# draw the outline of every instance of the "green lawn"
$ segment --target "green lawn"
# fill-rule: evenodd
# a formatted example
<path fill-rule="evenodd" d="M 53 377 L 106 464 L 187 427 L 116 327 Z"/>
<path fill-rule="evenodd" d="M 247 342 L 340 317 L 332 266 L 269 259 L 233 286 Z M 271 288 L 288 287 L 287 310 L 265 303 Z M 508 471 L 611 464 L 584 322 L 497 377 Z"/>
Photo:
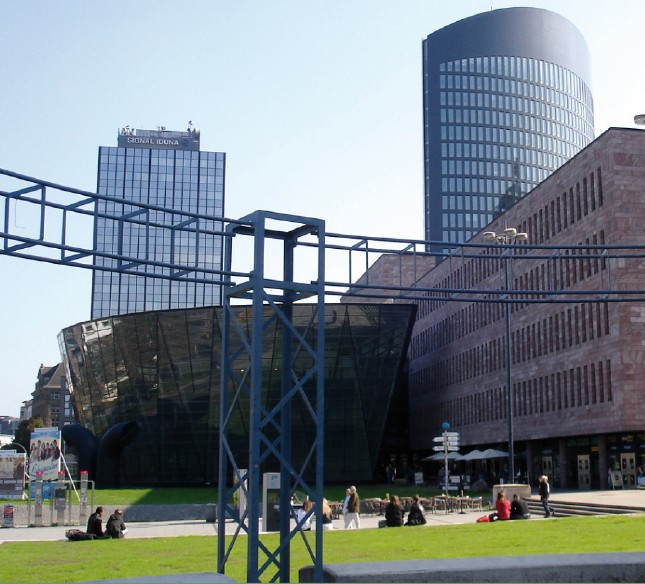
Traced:
<path fill-rule="evenodd" d="M 406 559 L 539 554 L 552 553 L 641 552 L 645 550 L 645 516 L 609 516 L 555 519 L 547 521 L 524 521 L 390 529 L 339 530 L 325 533 L 324 563 L 365 562 Z M 5 543 L 0 546 L 2 561 L 2 582 L 71 582 L 84 580 L 211 571 L 216 571 L 216 537 L 180 537 L 172 538 L 68 542 Z M 240 536 L 227 566 L 227 575 L 240 582 L 246 581 L 246 536 Z M 298 568 L 311 563 L 300 537 L 294 541 L 291 551 L 292 582 L 297 582 Z M 277 534 L 262 538 L 272 550 L 277 545 Z"/>
<path fill-rule="evenodd" d="M 94 494 L 94 505 L 112 506 L 116 505 L 155 504 L 195 504 L 216 503 L 218 491 L 215 487 L 205 488 L 150 488 L 128 489 L 95 489 Z M 377 497 L 385 498 L 386 493 L 396 494 L 401 497 L 409 497 L 418 493 L 423 497 L 436 496 L 441 492 L 437 489 L 431 489 L 426 487 L 381 485 L 358 486 L 360 497 L 364 499 Z M 342 485 L 326 487 L 324 495 L 330 501 L 340 501 L 344 499 L 346 486 Z M 0 505 L 8 504 L 19 505 L 26 504 L 28 501 L 20 501 L 0 499 Z M 490 492 L 485 493 L 470 493 L 474 496 L 481 494 L 490 497 Z M 305 495 L 301 492 L 297 492 L 300 497 Z"/>

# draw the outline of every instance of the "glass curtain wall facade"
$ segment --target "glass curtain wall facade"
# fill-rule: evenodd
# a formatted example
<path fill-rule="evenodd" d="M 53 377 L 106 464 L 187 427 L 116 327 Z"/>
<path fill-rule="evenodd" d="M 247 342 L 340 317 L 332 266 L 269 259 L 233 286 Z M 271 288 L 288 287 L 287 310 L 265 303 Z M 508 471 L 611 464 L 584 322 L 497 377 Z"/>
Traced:
<path fill-rule="evenodd" d="M 140 429 L 136 439 L 123 450 L 120 468 L 121 486 L 206 484 L 217 483 L 220 398 L 221 308 L 212 307 L 125 315 L 81 323 L 63 330 L 59 339 L 79 422 L 99 440 L 112 428 L 121 423 L 136 422 Z M 325 481 L 372 481 L 381 465 L 381 452 L 395 390 L 400 381 L 417 307 L 410 305 L 332 305 L 325 307 Z M 266 351 L 263 359 L 264 403 L 269 410 L 280 398 L 281 326 L 276 320 L 264 329 Z M 297 467 L 306 459 L 305 445 L 311 444 L 314 434 L 310 414 L 301 406 L 293 408 L 293 460 Z M 242 407 L 235 409 L 229 437 L 237 462 L 248 460 L 249 411 L 242 399 Z M 314 343 L 316 306 L 296 304 L 293 313 L 293 326 L 309 341 Z M 295 355 L 294 370 L 299 378 L 311 365 L 306 350 Z M 251 322 L 251 308 L 242 306 L 237 320 Z M 305 392 L 315 393 L 315 379 L 304 385 Z M 248 370 L 248 361 L 241 357 L 236 366 Z M 267 468 L 262 472 L 273 472 L 279 469 Z"/>
<path fill-rule="evenodd" d="M 430 35 L 423 41 L 424 166 L 425 198 L 425 239 L 460 244 L 468 240 L 593 140 L 594 125 L 588 48 L 581 34 L 569 21 L 549 11 L 532 8 L 512 8 L 493 11 L 462 20 Z"/>
<path fill-rule="evenodd" d="M 220 219 L 224 213 L 225 153 L 199 151 L 199 135 L 192 131 L 185 132 L 124 130 L 119 137 L 119 147 L 99 147 L 97 193 L 120 199 L 125 202 L 99 201 L 95 223 L 95 247 L 100 252 L 125 255 L 128 259 L 122 263 L 117 258 L 97 256 L 95 264 L 115 271 L 93 270 L 93 281 L 91 317 L 95 318 L 144 311 L 217 305 L 221 303 L 220 286 L 215 285 L 126 274 L 119 271 L 119 265 L 136 265 L 139 259 L 217 269 L 222 267 L 222 237 L 203 233 L 221 228 L 221 223 L 214 221 L 200 222 L 199 231 L 189 236 L 185 231 L 176 237 L 166 226 L 186 221 L 188 217 L 167 212 L 173 210 L 210 215 Z M 170 274 L 170 268 L 140 264 L 137 269 L 143 273 Z M 164 211 L 151 210 L 144 214 L 138 207 L 130 206 L 127 201 L 163 207 Z M 130 213 L 141 219 L 139 223 L 120 221 Z"/>

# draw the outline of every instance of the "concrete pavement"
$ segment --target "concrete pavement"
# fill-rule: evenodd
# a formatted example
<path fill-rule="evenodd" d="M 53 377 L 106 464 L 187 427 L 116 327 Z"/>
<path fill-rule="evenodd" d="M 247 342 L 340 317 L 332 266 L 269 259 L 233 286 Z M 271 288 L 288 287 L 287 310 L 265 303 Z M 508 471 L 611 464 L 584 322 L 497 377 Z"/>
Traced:
<path fill-rule="evenodd" d="M 194 536 L 217 536 L 217 524 L 200 520 L 137 522 L 128 522 L 125 516 L 128 532 L 125 538 L 148 538 Z M 645 512 L 645 489 L 631 489 L 629 490 L 599 491 L 570 491 L 553 493 L 551 498 L 553 503 L 560 501 L 639 507 Z M 79 526 L 54 526 L 52 527 L 17 527 L 0 529 L 0 543 L 16 541 L 65 541 L 65 530 L 72 528 L 79 528 Z M 478 517 L 490 513 L 490 511 L 467 511 L 463 513 L 457 512 L 448 512 L 426 513 L 427 526 L 437 526 L 475 522 Z M 377 528 L 382 516 L 370 516 L 362 515 L 361 520 L 361 528 Z M 237 526 L 233 522 L 227 523 L 227 534 L 232 534 Z M 333 521 L 337 530 L 342 530 L 344 524 L 341 519 Z M 541 516 L 534 515 L 534 519 L 542 520 Z M 533 499 L 537 498 L 534 492 Z"/>

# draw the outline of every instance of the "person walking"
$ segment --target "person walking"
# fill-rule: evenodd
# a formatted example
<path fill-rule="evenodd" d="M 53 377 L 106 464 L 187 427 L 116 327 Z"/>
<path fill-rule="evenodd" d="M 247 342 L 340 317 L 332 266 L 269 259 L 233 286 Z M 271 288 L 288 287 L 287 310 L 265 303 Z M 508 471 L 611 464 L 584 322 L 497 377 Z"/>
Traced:
<path fill-rule="evenodd" d="M 554 508 L 549 505 L 550 487 L 548 482 L 548 478 L 546 475 L 542 475 L 539 479 L 539 483 L 538 490 L 543 508 L 545 513 L 545 518 L 555 517 L 555 512 Z"/>
<path fill-rule="evenodd" d="M 348 490 L 348 496 L 346 499 L 346 507 L 347 511 L 344 516 L 345 524 L 345 529 L 360 529 L 360 499 L 355 486 L 351 486 Z"/>

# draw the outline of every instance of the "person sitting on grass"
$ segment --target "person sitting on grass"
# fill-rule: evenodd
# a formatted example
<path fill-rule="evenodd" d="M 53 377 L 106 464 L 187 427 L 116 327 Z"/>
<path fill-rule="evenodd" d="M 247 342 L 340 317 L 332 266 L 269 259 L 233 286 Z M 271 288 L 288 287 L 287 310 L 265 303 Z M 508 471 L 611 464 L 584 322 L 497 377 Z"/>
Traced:
<path fill-rule="evenodd" d="M 123 520 L 123 513 L 121 509 L 116 509 L 114 513 L 110 517 L 107 523 L 106 530 L 107 536 L 115 539 L 119 538 L 123 538 L 127 531 L 126 526 Z"/>
<path fill-rule="evenodd" d="M 527 502 L 519 497 L 517 494 L 514 494 L 510 509 L 510 520 L 525 519 L 530 519 L 530 514 Z"/>
<path fill-rule="evenodd" d="M 418 525 L 422 525 L 426 524 L 425 514 L 423 507 L 421 503 L 418 495 L 415 495 L 412 500 L 412 504 L 408 515 L 408 519 L 405 525 L 411 526 Z"/>
<path fill-rule="evenodd" d="M 386 527 L 399 527 L 403 525 L 403 519 L 404 515 L 403 510 L 400 504 L 398 496 L 392 495 L 389 502 L 386 507 L 385 512 L 385 523 Z"/>
<path fill-rule="evenodd" d="M 90 515 L 88 521 L 86 531 L 87 534 L 93 535 L 95 539 L 104 539 L 108 538 L 107 534 L 104 531 L 102 522 L 103 506 L 98 506 L 95 511 L 95 512 Z"/>
<path fill-rule="evenodd" d="M 511 506 L 508 500 L 505 495 L 505 491 L 501 489 L 498 493 L 495 505 L 497 511 L 489 516 L 490 521 L 504 520 L 508 520 L 510 517 L 510 510 Z"/>
<path fill-rule="evenodd" d="M 305 518 L 307 514 L 311 509 L 313 505 L 310 499 L 304 501 L 302 508 L 298 510 L 296 518 L 298 523 L 302 523 L 300 526 L 300 530 L 305 531 L 311 530 L 311 520 L 312 516 Z"/>
<path fill-rule="evenodd" d="M 334 529 L 332 513 L 332 510 L 326 498 L 322 498 L 322 523 L 323 529 L 328 530 Z"/>

